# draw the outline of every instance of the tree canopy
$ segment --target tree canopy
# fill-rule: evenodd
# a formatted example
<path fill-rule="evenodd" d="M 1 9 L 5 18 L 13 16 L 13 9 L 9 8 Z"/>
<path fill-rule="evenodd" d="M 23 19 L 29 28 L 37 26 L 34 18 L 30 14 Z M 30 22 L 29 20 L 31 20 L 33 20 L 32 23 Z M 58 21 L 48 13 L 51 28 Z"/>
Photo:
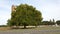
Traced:
<path fill-rule="evenodd" d="M 7 24 L 11 26 L 18 26 L 23 25 L 25 27 L 29 25 L 31 25 L 36 26 L 40 24 L 42 20 L 42 13 L 38 10 L 36 10 L 36 8 L 32 6 L 26 4 L 22 4 L 16 7 L 16 11 L 12 11 L 11 15 L 11 19 L 7 21 L 9 22 Z"/>

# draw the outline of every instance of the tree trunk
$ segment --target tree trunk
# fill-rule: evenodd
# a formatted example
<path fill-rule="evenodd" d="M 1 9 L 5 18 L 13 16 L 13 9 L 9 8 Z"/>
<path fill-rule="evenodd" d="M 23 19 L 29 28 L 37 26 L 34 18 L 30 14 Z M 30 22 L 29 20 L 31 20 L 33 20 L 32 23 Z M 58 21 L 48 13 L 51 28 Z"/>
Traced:
<path fill-rule="evenodd" d="M 38 27 L 36 26 L 35 26 L 36 28 Z"/>
<path fill-rule="evenodd" d="M 24 30 L 26 28 L 25 24 L 24 26 Z"/>

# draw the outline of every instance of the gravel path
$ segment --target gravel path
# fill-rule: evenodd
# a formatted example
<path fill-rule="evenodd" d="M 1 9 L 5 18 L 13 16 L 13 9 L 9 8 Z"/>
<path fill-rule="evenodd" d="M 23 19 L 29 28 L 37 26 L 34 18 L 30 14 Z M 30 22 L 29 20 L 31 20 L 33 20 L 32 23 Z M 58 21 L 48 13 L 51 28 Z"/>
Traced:
<path fill-rule="evenodd" d="M 25 29 L 27 30 L 20 30 L 22 31 L 18 30 L 8 31 L 0 31 L 0 34 L 60 34 L 60 30 L 29 30 Z"/>

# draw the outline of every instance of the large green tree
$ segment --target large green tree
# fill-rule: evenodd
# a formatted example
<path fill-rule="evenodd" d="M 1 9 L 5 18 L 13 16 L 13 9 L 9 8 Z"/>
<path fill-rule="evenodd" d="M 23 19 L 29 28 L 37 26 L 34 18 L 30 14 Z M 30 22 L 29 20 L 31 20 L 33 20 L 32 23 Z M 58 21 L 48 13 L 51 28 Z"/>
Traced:
<path fill-rule="evenodd" d="M 40 24 L 42 20 L 42 15 L 40 11 L 36 10 L 37 9 L 32 6 L 26 4 L 22 4 L 16 7 L 16 11 L 12 11 L 11 15 L 11 19 L 9 21 L 8 19 L 8 24 L 10 24 L 10 26 L 15 26 L 13 25 L 18 26 L 23 25 L 25 29 L 27 27 L 25 26 L 31 25 L 36 26 Z"/>

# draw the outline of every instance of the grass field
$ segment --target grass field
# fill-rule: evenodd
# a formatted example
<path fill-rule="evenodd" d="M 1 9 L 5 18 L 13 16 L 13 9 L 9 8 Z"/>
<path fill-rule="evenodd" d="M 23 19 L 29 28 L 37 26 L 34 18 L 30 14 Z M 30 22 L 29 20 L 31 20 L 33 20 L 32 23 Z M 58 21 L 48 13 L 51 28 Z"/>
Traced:
<path fill-rule="evenodd" d="M 49 26 L 45 27 L 40 27 L 29 29 L 9 29 L 9 27 L 0 27 L 0 34 L 60 34 L 60 27 L 54 27 Z"/>
<path fill-rule="evenodd" d="M 41 27 L 33 28 L 29 28 L 27 29 L 39 30 L 60 30 L 60 27 L 56 27 L 46 26 L 47 27 Z M 0 31 L 8 30 L 12 30 L 10 29 L 10 27 L 0 27 Z M 26 30 L 24 29 L 18 29 L 19 30 Z M 17 29 L 11 29 L 14 30 L 15 30 Z"/>

